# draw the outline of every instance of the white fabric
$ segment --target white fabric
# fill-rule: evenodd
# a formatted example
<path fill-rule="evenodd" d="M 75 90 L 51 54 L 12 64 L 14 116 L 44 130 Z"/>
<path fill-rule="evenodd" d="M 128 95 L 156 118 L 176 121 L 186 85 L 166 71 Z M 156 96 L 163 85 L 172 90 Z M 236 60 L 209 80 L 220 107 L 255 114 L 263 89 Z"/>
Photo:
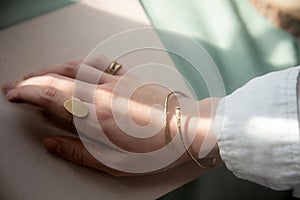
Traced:
<path fill-rule="evenodd" d="M 294 68 L 272 73 L 253 79 L 244 86 L 228 96 L 222 99 L 218 107 L 215 120 L 216 124 L 215 130 L 221 130 L 217 134 L 221 157 L 225 163 L 228 169 L 232 171 L 237 177 L 249 180 L 276 190 L 284 190 L 293 189 L 293 196 L 300 197 L 300 152 L 298 110 L 297 103 L 297 80 L 300 68 L 300 66 Z"/>

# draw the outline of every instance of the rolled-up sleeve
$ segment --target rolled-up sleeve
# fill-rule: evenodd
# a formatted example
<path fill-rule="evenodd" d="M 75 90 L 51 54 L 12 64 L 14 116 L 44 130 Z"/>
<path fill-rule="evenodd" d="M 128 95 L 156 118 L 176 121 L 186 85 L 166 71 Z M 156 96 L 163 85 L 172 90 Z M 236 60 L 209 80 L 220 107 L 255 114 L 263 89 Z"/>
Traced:
<path fill-rule="evenodd" d="M 215 131 L 217 135 L 220 154 L 228 169 L 232 171 L 237 177 L 249 180 L 276 190 L 293 190 L 293 195 L 300 198 L 300 154 L 298 104 L 297 91 L 299 83 L 298 78 L 300 67 L 294 67 L 286 70 L 275 72 L 253 79 L 244 86 L 221 100 L 216 113 L 215 124 Z"/>

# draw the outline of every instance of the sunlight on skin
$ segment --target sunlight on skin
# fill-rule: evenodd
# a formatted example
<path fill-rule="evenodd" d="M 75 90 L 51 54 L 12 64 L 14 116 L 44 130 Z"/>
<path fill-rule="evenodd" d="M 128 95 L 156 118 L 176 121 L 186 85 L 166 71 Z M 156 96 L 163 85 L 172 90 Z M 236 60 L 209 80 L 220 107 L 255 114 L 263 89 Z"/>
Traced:
<path fill-rule="evenodd" d="M 17 83 L 16 87 L 29 86 L 27 85 L 44 86 L 49 86 L 54 87 L 62 91 L 64 91 L 68 93 L 68 94 L 72 94 L 74 87 L 74 81 L 73 79 L 57 75 L 44 75 L 46 76 L 41 76 L 33 77 Z"/>

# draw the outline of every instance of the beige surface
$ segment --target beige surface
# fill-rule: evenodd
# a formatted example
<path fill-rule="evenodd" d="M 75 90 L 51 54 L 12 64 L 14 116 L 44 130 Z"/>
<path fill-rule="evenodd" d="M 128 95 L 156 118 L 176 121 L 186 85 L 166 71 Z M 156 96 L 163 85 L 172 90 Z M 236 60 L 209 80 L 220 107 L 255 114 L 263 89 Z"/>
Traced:
<path fill-rule="evenodd" d="M 113 178 L 98 171 L 76 165 L 55 157 L 46 152 L 42 145 L 43 138 L 55 134 L 67 134 L 65 122 L 58 124 L 56 118 L 38 109 L 25 105 L 9 104 L 1 92 L 0 99 L 0 123 L 1 127 L 0 136 L 0 199 L 31 199 L 86 199 L 152 199 L 162 195 L 190 180 L 201 172 L 191 163 L 187 166 L 177 168 L 168 172 L 149 176 L 126 178 Z M 116 1 L 94 1 L 90 0 L 69 6 L 48 14 L 7 29 L 0 32 L 0 83 L 10 80 L 16 80 L 21 78 L 24 73 L 46 66 L 71 59 L 83 57 L 97 44 L 108 37 L 119 32 L 133 28 L 149 26 L 150 24 L 138 1 Z M 130 64 L 144 63 L 155 59 L 161 63 L 172 64 L 165 54 L 154 52 L 149 57 L 149 53 L 141 52 L 124 59 L 123 63 Z M 123 3 L 125 5 L 115 6 L 116 3 Z"/>

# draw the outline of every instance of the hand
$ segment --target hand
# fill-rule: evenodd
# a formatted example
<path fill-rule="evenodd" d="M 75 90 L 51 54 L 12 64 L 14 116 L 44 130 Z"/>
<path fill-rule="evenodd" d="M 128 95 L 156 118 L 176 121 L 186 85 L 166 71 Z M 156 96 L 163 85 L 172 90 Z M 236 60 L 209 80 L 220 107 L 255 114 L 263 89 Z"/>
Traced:
<path fill-rule="evenodd" d="M 149 84 L 139 88 L 128 98 L 121 93 L 128 88 L 133 88 L 142 82 L 135 77 L 131 76 L 123 77 L 126 72 L 123 68 L 115 75 L 111 75 L 103 72 L 110 63 L 110 61 L 102 55 L 94 59 L 89 60 L 84 63 L 81 61 L 69 62 L 42 69 L 37 72 L 31 73 L 25 76 L 24 80 L 13 83 L 8 83 L 3 86 L 3 90 L 6 94 L 7 99 L 12 102 L 23 102 L 43 107 L 56 114 L 67 121 L 70 117 L 70 113 L 67 112 L 63 106 L 64 102 L 74 96 L 74 91 L 79 91 L 81 100 L 85 102 L 90 111 L 86 119 L 73 119 L 79 123 L 77 128 L 79 131 L 95 141 L 99 141 L 106 144 L 98 144 L 93 142 L 80 140 L 78 137 L 60 136 L 55 136 L 44 140 L 45 147 L 52 153 L 72 162 L 101 170 L 115 176 L 126 176 L 137 175 L 137 173 L 120 170 L 119 166 L 125 166 L 136 165 L 135 158 L 131 159 L 129 153 L 119 152 L 115 146 L 126 151 L 140 154 L 153 152 L 166 146 L 165 142 L 164 129 L 162 125 L 164 116 L 162 106 L 167 95 L 170 91 L 163 87 L 155 84 Z M 191 150 L 196 158 L 205 135 L 210 130 L 210 126 L 211 110 L 212 105 L 216 108 L 217 99 L 208 99 L 198 102 L 192 100 L 187 98 L 176 98 L 170 98 L 169 111 L 170 109 L 170 117 L 169 121 L 171 138 L 177 137 L 177 129 L 176 120 L 174 116 L 174 109 L 179 103 L 185 109 L 187 114 L 184 118 L 188 118 L 193 120 L 184 120 L 183 131 L 189 137 L 188 133 L 192 132 L 196 134 L 191 143 Z M 155 171 L 163 171 L 191 159 L 184 153 L 173 162 Z M 139 132 L 134 126 L 130 128 L 130 120 L 140 127 L 146 127 L 150 124 L 157 132 L 150 133 L 152 131 Z M 208 157 L 219 157 L 217 144 L 208 155 Z M 101 79 L 95 84 L 92 80 L 94 74 L 101 74 Z M 131 131 L 130 135 L 120 127 L 120 124 L 127 125 Z M 76 76 L 82 68 L 85 76 L 81 77 Z M 99 124 L 103 131 L 100 133 L 94 130 Z M 211 159 L 203 159 L 203 164 L 209 165 Z M 95 116 L 93 121 L 92 106 L 95 105 Z M 159 158 L 161 162 L 169 156 L 167 154 Z M 121 121 L 116 121 L 114 114 L 121 117 Z M 198 123 L 201 119 L 205 119 L 205 123 Z M 198 109 L 201 109 L 201 116 L 198 115 Z M 105 141 L 103 135 L 104 135 L 110 140 Z M 181 148 L 177 143 L 174 148 Z M 128 112 L 124 112 L 124 108 L 128 108 Z M 97 152 L 101 152 L 101 155 L 97 156 Z"/>

